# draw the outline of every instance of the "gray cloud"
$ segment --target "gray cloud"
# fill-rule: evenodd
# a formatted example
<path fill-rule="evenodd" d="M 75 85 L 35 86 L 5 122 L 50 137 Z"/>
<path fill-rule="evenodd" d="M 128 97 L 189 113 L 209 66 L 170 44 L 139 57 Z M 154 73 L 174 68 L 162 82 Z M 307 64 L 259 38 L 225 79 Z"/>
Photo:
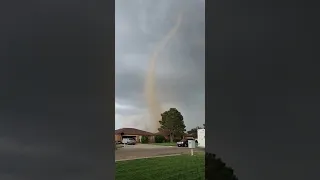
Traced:
<path fill-rule="evenodd" d="M 116 128 L 127 126 L 131 126 L 143 128 L 148 121 L 148 113 L 144 96 L 144 83 L 147 73 L 149 58 L 155 46 L 172 27 L 176 20 L 178 13 L 183 12 L 183 19 L 180 28 L 175 36 L 161 53 L 157 62 L 156 79 L 157 92 L 163 108 L 176 107 L 181 111 L 184 116 L 187 128 L 191 128 L 203 124 L 205 120 L 204 109 L 205 95 L 205 20 L 204 1 L 182 0 L 174 1 L 166 0 L 162 1 L 148 0 L 132 1 L 118 0 L 116 3 L 116 37 L 115 41 L 116 47 L 116 79 L 115 83 L 116 87 L 116 114 Z M 120 106 L 130 106 L 136 108 L 121 109 Z"/>

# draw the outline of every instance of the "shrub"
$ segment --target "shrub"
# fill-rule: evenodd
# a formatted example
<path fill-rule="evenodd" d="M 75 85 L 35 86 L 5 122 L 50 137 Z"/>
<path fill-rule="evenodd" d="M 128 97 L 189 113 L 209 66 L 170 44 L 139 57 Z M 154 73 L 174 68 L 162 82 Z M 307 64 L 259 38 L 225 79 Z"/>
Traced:
<path fill-rule="evenodd" d="M 164 136 L 160 135 L 156 135 L 155 138 L 155 143 L 161 143 L 166 142 L 166 140 Z"/>
<path fill-rule="evenodd" d="M 146 142 L 147 144 L 149 140 L 147 136 L 142 136 L 141 141 L 141 143 L 145 144 Z"/>

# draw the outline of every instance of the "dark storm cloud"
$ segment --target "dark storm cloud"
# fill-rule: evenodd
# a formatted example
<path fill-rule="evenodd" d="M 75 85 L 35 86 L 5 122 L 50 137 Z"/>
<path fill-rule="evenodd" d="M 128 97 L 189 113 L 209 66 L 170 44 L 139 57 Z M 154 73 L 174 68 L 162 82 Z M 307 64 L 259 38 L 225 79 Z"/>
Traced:
<path fill-rule="evenodd" d="M 181 110 L 185 117 L 186 125 L 190 128 L 205 123 L 204 114 L 199 117 L 203 120 L 193 120 L 195 115 L 199 116 L 199 112 L 203 112 L 204 102 L 205 76 L 204 78 L 205 64 L 205 32 L 204 3 L 200 1 L 191 1 L 187 0 L 171 1 L 167 0 L 161 1 L 148 1 L 144 0 L 136 1 L 126 1 L 120 0 L 116 2 L 116 100 L 119 104 L 135 106 L 146 110 L 146 104 L 144 96 L 144 87 L 150 55 L 153 51 L 155 46 L 173 26 L 179 13 L 183 11 L 183 19 L 180 27 L 176 35 L 173 39 L 163 51 L 157 61 L 156 76 L 156 82 L 157 92 L 163 107 L 174 106 Z M 122 110 L 117 112 L 127 114 L 125 119 L 116 119 L 116 128 L 122 126 L 126 118 L 130 118 L 130 113 L 126 113 Z M 134 110 L 129 110 L 135 116 Z M 148 115 L 146 111 L 144 115 Z"/>

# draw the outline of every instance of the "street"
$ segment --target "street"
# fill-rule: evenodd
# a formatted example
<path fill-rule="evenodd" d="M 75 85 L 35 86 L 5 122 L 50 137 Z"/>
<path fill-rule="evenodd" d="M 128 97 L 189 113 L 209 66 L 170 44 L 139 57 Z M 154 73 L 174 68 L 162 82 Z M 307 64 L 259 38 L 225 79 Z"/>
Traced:
<path fill-rule="evenodd" d="M 117 150 L 115 150 L 115 160 L 132 159 L 149 157 L 167 155 L 177 154 L 181 154 L 190 153 L 190 148 L 180 147 L 161 146 L 157 145 L 139 144 L 136 145 L 127 145 L 124 147 L 120 148 Z M 193 150 L 195 151 L 193 152 L 204 152 L 204 149 L 198 148 Z"/>

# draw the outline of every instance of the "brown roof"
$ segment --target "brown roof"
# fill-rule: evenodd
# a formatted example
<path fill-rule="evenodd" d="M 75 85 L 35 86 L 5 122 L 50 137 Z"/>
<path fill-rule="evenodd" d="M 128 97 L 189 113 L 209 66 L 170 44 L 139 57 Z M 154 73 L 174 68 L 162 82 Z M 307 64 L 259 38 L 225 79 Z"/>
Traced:
<path fill-rule="evenodd" d="M 118 134 L 119 135 L 123 133 L 123 135 L 138 135 L 147 136 L 154 135 L 154 134 L 149 132 L 133 128 L 123 128 L 115 130 L 115 134 Z"/>
<path fill-rule="evenodd" d="M 193 137 L 193 135 L 191 134 L 184 134 L 184 137 Z"/>
<path fill-rule="evenodd" d="M 160 131 L 154 134 L 157 135 L 161 135 L 165 136 L 169 135 L 169 132 L 165 131 Z"/>

